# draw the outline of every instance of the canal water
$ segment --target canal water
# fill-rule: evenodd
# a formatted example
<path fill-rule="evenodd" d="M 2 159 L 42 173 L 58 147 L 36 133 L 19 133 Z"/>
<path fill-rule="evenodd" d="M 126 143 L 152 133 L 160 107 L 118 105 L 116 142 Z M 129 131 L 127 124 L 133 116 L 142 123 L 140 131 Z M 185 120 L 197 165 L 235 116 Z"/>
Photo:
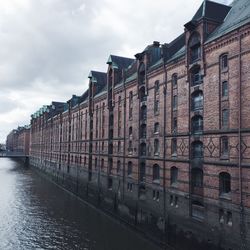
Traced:
<path fill-rule="evenodd" d="M 6 158 L 0 158 L 0 250 L 26 250 L 33 249 L 40 250 L 44 249 L 69 250 L 73 249 L 94 250 L 159 250 L 159 248 L 118 222 L 104 215 L 93 208 L 88 206 L 77 198 L 46 179 L 40 176 L 32 168 L 24 168 L 22 164 Z"/>

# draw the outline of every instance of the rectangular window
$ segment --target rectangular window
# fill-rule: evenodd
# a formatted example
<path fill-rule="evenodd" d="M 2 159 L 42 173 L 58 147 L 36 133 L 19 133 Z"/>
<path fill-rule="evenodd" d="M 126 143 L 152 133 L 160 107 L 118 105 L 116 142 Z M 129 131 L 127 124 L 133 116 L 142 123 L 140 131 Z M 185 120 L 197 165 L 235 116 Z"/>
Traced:
<path fill-rule="evenodd" d="M 174 97 L 173 95 L 173 109 L 177 109 L 178 96 L 177 98 L 176 94 Z"/>
<path fill-rule="evenodd" d="M 229 113 L 228 109 L 224 109 L 223 111 L 222 109 L 222 127 L 226 128 L 227 126 L 228 128 L 229 122 Z"/>
<path fill-rule="evenodd" d="M 156 100 L 155 102 L 154 109 L 154 113 L 157 114 L 159 113 L 159 100 Z"/>
<path fill-rule="evenodd" d="M 221 140 L 221 156 L 224 157 L 228 157 L 229 152 L 229 148 L 228 139 L 227 137 L 222 137 Z"/>
<path fill-rule="evenodd" d="M 172 146 L 171 144 L 172 155 L 176 155 L 177 153 L 177 139 L 173 138 L 175 139 L 172 139 Z"/>
<path fill-rule="evenodd" d="M 221 58 L 221 68 L 222 70 L 226 70 L 228 67 L 228 55 L 222 55 Z"/>
<path fill-rule="evenodd" d="M 222 84 L 222 97 L 228 97 L 228 82 L 226 81 L 225 80 Z"/>
<path fill-rule="evenodd" d="M 176 133 L 177 131 L 177 117 L 174 117 L 173 120 L 173 133 Z"/>

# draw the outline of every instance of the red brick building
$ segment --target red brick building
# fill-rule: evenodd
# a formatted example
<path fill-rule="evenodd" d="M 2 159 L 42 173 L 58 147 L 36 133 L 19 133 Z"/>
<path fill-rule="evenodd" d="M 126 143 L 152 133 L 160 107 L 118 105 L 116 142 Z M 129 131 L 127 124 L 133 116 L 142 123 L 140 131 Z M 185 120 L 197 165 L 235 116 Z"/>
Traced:
<path fill-rule="evenodd" d="M 16 129 L 11 131 L 7 137 L 6 143 L 6 147 L 7 151 L 12 152 L 16 154 L 26 155 L 27 156 L 29 155 L 30 145 L 30 127 L 28 126 L 22 126 L 24 127 L 19 127 Z"/>
<path fill-rule="evenodd" d="M 184 32 L 172 42 L 163 44 L 155 42 L 147 47 L 133 59 L 110 55 L 107 62 L 107 73 L 91 71 L 89 75 L 89 89 L 81 96 L 74 96 L 66 103 L 53 103 L 42 108 L 31 117 L 31 152 L 30 163 L 54 175 L 58 181 L 74 192 L 94 203 L 115 211 L 120 215 L 144 230 L 152 237 L 159 235 L 175 246 L 180 244 L 173 235 L 183 235 L 187 238 L 195 238 L 208 245 L 212 244 L 229 249 L 249 249 L 250 241 L 250 185 L 250 108 L 250 6 L 247 0 L 235 0 L 230 7 L 210 1 L 204 1 L 190 22 L 184 25 Z"/>

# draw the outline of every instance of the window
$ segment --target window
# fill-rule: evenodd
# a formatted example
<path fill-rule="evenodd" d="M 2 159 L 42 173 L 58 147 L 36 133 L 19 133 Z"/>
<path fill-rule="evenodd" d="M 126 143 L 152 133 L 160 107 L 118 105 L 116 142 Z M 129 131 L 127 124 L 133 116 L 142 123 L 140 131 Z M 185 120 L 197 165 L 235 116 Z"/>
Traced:
<path fill-rule="evenodd" d="M 147 116 L 147 106 L 145 105 L 144 104 L 141 108 L 141 118 L 142 120 L 146 120 Z"/>
<path fill-rule="evenodd" d="M 138 73 L 138 77 L 139 85 L 145 84 L 145 67 L 144 63 L 141 63 L 139 67 Z"/>
<path fill-rule="evenodd" d="M 159 141 L 160 140 L 156 139 L 154 141 L 154 155 L 159 155 Z"/>
<path fill-rule="evenodd" d="M 203 143 L 199 141 L 196 141 L 192 143 L 192 156 L 194 159 L 197 158 L 203 158 Z"/>
<path fill-rule="evenodd" d="M 221 63 L 221 70 L 226 70 L 228 67 L 228 56 L 229 55 L 225 54 L 221 56 L 221 61 L 220 59 Z"/>
<path fill-rule="evenodd" d="M 104 168 L 104 159 L 101 159 L 101 169 L 103 172 Z"/>
<path fill-rule="evenodd" d="M 222 84 L 222 97 L 228 97 L 228 82 L 226 81 L 225 80 Z"/>
<path fill-rule="evenodd" d="M 108 171 L 109 174 L 112 174 L 113 166 L 113 160 L 111 157 L 108 162 L 109 162 Z"/>
<path fill-rule="evenodd" d="M 102 151 L 104 151 L 104 142 L 102 142 Z"/>
<path fill-rule="evenodd" d="M 177 82 L 178 78 L 177 80 L 177 74 L 173 74 L 172 77 L 172 85 L 173 89 L 175 87 L 177 87 Z"/>
<path fill-rule="evenodd" d="M 132 134 L 133 130 L 131 126 L 129 128 L 129 137 L 132 137 Z"/>
<path fill-rule="evenodd" d="M 175 138 L 172 139 L 171 147 L 172 155 L 176 155 L 177 153 L 177 139 Z"/>
<path fill-rule="evenodd" d="M 193 168 L 191 171 L 191 179 L 192 187 L 203 187 L 203 170 L 198 168 Z"/>
<path fill-rule="evenodd" d="M 171 171 L 170 175 L 171 173 L 170 180 L 171 185 L 176 185 L 178 180 L 178 167 L 177 169 L 174 165 L 172 168 L 171 166 L 171 170 L 170 173 Z"/>
<path fill-rule="evenodd" d="M 119 174 L 121 170 L 121 164 L 120 160 L 118 160 L 117 165 L 117 173 Z"/>
<path fill-rule="evenodd" d="M 98 160 L 99 159 L 95 158 L 95 168 L 97 171 L 98 164 Z"/>
<path fill-rule="evenodd" d="M 140 127 L 140 131 L 141 129 L 140 133 L 140 137 L 142 138 L 146 138 L 147 133 L 146 128 L 146 124 L 142 124 Z"/>
<path fill-rule="evenodd" d="M 224 157 L 228 157 L 229 153 L 229 149 L 228 138 L 226 137 L 222 137 L 221 140 L 221 156 Z"/>
<path fill-rule="evenodd" d="M 191 121 L 191 125 L 192 133 L 197 134 L 195 133 L 199 133 L 203 131 L 203 117 L 199 115 L 194 115 L 196 116 L 192 117 Z"/>
<path fill-rule="evenodd" d="M 193 93 L 192 96 L 192 110 L 198 110 L 203 108 L 203 92 L 201 91 L 197 91 Z"/>
<path fill-rule="evenodd" d="M 133 118 L 132 117 L 133 107 L 132 108 L 133 100 L 133 93 L 131 90 L 129 93 L 129 119 Z"/>
<path fill-rule="evenodd" d="M 118 154 L 121 150 L 121 143 L 122 142 L 118 141 L 118 147 L 117 151 L 118 149 Z"/>
<path fill-rule="evenodd" d="M 190 56 L 190 63 L 194 63 L 196 61 L 200 59 L 201 55 L 201 50 L 200 35 L 198 33 L 194 33 L 190 38 L 189 42 Z"/>
<path fill-rule="evenodd" d="M 141 86 L 139 93 L 140 101 L 142 102 L 147 100 L 146 91 L 144 85 L 142 88 Z"/>
<path fill-rule="evenodd" d="M 145 182 L 145 177 L 146 169 L 145 164 L 143 161 L 140 165 L 140 169 L 139 178 L 140 182 Z"/>
<path fill-rule="evenodd" d="M 127 175 L 130 177 L 132 176 L 133 166 L 132 167 L 132 162 L 131 161 L 129 162 L 128 163 Z"/>
<path fill-rule="evenodd" d="M 220 195 L 227 194 L 229 194 L 231 191 L 231 177 L 229 173 L 225 172 L 221 172 L 219 175 L 219 185 Z"/>
<path fill-rule="evenodd" d="M 154 113 L 157 114 L 159 113 L 159 100 L 155 100 L 154 107 Z"/>
<path fill-rule="evenodd" d="M 118 105 L 121 106 L 121 96 L 119 96 L 118 99 Z"/>
<path fill-rule="evenodd" d="M 160 169 L 159 165 L 155 164 L 153 167 L 153 181 L 159 181 L 160 179 Z"/>
<path fill-rule="evenodd" d="M 154 86 L 155 88 L 155 94 L 159 94 L 159 81 L 156 81 Z"/>
<path fill-rule="evenodd" d="M 158 122 L 154 124 L 154 133 L 159 133 L 159 123 Z"/>
<path fill-rule="evenodd" d="M 196 66 L 192 69 L 191 74 L 191 80 L 192 86 L 196 86 L 202 83 L 203 81 L 203 76 L 201 74 L 200 70 L 200 66 Z"/>
<path fill-rule="evenodd" d="M 224 109 L 223 111 L 222 109 L 222 127 L 226 128 L 227 126 L 228 128 L 229 117 L 229 113 L 228 109 Z"/>
<path fill-rule="evenodd" d="M 232 226 L 232 212 L 229 212 L 228 210 L 227 215 L 227 224 L 228 226 Z"/>
<path fill-rule="evenodd" d="M 173 133 L 176 133 L 177 131 L 177 117 L 174 117 L 173 120 Z"/>
<path fill-rule="evenodd" d="M 142 156 L 146 156 L 146 142 L 145 144 L 144 142 L 140 144 L 140 155 Z"/>
<path fill-rule="evenodd" d="M 173 104 L 173 109 L 177 109 L 177 106 L 178 98 L 176 94 L 174 97 L 173 95 L 173 101 L 172 106 Z"/>
<path fill-rule="evenodd" d="M 129 143 L 128 152 L 130 154 L 132 154 L 133 151 L 132 146 L 132 141 L 130 139 Z"/>

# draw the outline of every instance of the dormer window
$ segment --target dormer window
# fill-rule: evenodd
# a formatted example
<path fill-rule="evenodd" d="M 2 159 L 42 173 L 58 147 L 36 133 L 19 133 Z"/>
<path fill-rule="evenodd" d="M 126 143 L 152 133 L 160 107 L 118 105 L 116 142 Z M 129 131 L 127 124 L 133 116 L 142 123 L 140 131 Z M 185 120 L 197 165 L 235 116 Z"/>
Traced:
<path fill-rule="evenodd" d="M 145 84 L 145 67 L 144 63 L 141 63 L 139 67 L 138 73 L 138 77 L 139 85 Z"/>
<path fill-rule="evenodd" d="M 189 42 L 190 58 L 190 62 L 191 64 L 200 59 L 201 57 L 201 48 L 200 35 L 198 33 L 194 33 L 191 37 Z"/>

